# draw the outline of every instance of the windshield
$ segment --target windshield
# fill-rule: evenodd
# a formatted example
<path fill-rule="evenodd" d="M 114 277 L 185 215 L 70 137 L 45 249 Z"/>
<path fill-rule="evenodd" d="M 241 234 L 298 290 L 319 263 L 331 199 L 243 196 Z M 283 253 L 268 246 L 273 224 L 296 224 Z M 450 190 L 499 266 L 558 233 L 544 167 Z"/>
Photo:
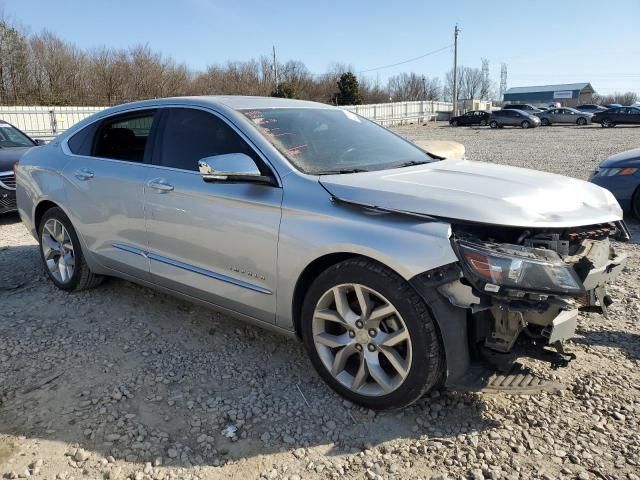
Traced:
<path fill-rule="evenodd" d="M 308 174 L 321 174 L 346 173 L 394 168 L 434 161 L 429 155 L 411 143 L 378 125 L 346 110 L 326 109 L 279 108 L 273 109 L 247 110 L 242 112 L 255 124 L 260 132 L 298 169 Z"/>
<path fill-rule="evenodd" d="M 31 147 L 35 145 L 27 136 L 11 125 L 6 123 L 0 123 L 0 147 L 4 148 L 19 147 Z"/>

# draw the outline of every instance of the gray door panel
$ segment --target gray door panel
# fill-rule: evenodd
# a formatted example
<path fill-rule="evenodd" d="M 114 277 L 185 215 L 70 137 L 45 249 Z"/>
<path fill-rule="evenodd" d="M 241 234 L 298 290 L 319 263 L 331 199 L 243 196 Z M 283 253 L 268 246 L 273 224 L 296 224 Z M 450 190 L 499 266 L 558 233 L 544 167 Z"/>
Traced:
<path fill-rule="evenodd" d="M 277 245 L 281 213 L 282 190 L 275 187 L 251 184 L 205 183 L 198 172 L 151 166 L 145 185 L 145 204 L 148 234 L 148 248 L 152 281 L 161 285 L 267 322 L 275 322 L 275 301 Z M 171 185 L 172 190 L 153 188 L 149 183 Z"/>
<path fill-rule="evenodd" d="M 147 175 L 147 164 L 80 156 L 72 156 L 62 172 L 71 185 L 67 193 L 70 207 L 72 208 L 76 223 L 75 227 L 80 232 L 87 247 L 97 260 L 106 267 L 137 277 L 148 280 L 149 276 L 149 262 L 142 253 L 146 247 L 145 220 L 143 206 L 143 183 Z"/>

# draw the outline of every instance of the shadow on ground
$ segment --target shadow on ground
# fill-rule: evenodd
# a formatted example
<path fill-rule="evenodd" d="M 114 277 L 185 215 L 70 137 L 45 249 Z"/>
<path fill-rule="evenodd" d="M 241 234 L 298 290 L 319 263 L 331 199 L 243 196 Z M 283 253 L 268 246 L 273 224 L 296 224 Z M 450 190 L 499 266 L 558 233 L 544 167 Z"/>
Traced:
<path fill-rule="evenodd" d="M 6 248 L 0 252 L 0 268 L 11 272 L 9 277 L 15 288 L 0 290 L 0 401 L 0 433 L 56 440 L 130 461 L 151 461 L 160 456 L 166 465 L 217 465 L 243 457 L 294 450 L 300 447 L 325 446 L 330 455 L 362 450 L 363 446 L 424 436 L 446 440 L 457 435 L 493 427 L 493 423 L 483 418 L 484 404 L 477 395 L 437 392 L 401 412 L 376 413 L 353 406 L 331 391 L 314 372 L 300 343 L 290 340 L 125 281 L 111 279 L 96 289 L 72 295 L 56 290 L 44 276 L 36 245 Z"/>

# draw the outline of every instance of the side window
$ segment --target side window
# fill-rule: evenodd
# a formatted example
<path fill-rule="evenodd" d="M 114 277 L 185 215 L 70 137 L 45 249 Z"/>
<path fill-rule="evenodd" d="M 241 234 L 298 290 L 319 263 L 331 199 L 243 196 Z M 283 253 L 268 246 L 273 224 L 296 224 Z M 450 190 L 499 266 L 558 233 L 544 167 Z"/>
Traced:
<path fill-rule="evenodd" d="M 69 138 L 67 144 L 72 153 L 79 155 L 90 156 L 91 152 L 95 133 L 100 122 L 96 122 L 82 129 Z"/>
<path fill-rule="evenodd" d="M 262 169 L 260 159 L 250 146 L 230 127 L 223 120 L 212 114 L 198 109 L 180 108 L 170 108 L 166 110 L 167 114 L 159 144 L 160 148 L 157 158 L 160 165 L 175 168 L 194 171 L 198 171 L 198 160 L 210 156 L 233 153 L 244 153 L 253 158 Z"/>
<path fill-rule="evenodd" d="M 155 113 L 147 111 L 113 117 L 105 120 L 99 128 L 95 143 L 93 155 L 97 157 L 130 161 L 135 162 L 142 162 L 144 158 L 145 149 L 154 119 Z"/>

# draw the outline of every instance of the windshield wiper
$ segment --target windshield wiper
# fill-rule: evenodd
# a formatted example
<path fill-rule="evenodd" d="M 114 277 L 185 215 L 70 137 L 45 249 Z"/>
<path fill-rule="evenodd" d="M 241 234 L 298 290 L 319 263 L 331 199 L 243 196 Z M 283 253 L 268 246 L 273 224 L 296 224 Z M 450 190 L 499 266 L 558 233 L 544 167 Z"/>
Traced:
<path fill-rule="evenodd" d="M 396 165 L 395 165 L 391 168 L 399 168 L 413 166 L 431 163 L 430 161 L 418 161 L 412 160 L 414 161 L 409 161 Z"/>
<path fill-rule="evenodd" d="M 364 172 L 368 172 L 370 170 L 359 168 L 354 168 L 350 169 L 328 170 L 325 171 L 315 172 L 316 175 L 324 175 L 341 174 L 360 173 Z"/>

